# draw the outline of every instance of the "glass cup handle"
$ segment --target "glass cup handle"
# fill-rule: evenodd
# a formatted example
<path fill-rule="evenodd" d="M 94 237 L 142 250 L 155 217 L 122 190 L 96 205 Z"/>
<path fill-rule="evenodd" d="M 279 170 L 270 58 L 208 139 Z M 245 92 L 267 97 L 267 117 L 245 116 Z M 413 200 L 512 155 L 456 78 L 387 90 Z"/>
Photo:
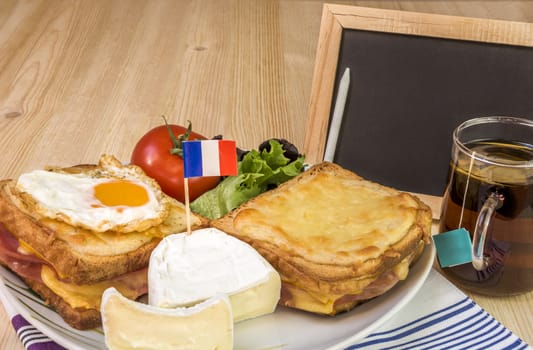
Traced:
<path fill-rule="evenodd" d="M 488 265 L 488 260 L 484 256 L 484 250 L 488 227 L 493 216 L 495 210 L 502 206 L 504 197 L 496 192 L 492 192 L 485 202 L 478 216 L 473 237 L 472 258 L 472 265 L 476 270 L 481 271 L 485 269 Z"/>

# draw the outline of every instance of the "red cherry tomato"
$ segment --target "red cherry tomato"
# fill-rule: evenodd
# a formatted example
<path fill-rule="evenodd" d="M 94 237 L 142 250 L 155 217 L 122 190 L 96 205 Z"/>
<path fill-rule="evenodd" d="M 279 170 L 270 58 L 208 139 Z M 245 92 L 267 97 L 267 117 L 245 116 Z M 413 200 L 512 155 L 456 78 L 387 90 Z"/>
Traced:
<path fill-rule="evenodd" d="M 138 142 L 134 148 L 131 158 L 131 163 L 140 166 L 147 175 L 155 179 L 159 184 L 163 192 L 183 203 L 185 202 L 183 168 L 183 160 L 180 156 L 169 153 L 173 147 L 173 143 L 166 125 L 162 125 L 152 129 L 143 136 Z M 189 178 L 189 197 L 191 201 L 207 191 L 215 187 L 220 182 L 220 177 L 216 176 L 214 177 L 201 177 Z M 187 132 L 187 128 L 181 126 L 168 124 L 176 138 Z M 206 139 L 204 136 L 191 132 L 188 140 L 201 139 Z"/>

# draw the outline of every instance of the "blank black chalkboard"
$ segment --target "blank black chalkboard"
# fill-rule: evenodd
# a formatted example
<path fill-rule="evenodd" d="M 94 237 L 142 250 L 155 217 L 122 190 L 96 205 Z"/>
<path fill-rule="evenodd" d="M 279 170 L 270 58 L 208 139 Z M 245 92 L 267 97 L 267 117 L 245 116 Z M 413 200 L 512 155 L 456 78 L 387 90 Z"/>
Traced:
<path fill-rule="evenodd" d="M 345 68 L 349 67 L 351 81 L 334 158 L 335 162 L 368 179 L 406 191 L 441 196 L 444 190 L 450 156 L 452 131 L 457 125 L 470 118 L 493 115 L 505 115 L 533 119 L 533 46 L 469 40 L 392 32 L 342 28 L 327 120 L 333 115 L 336 91 Z M 503 26 L 500 31 L 507 30 L 508 26 Z M 431 14 L 431 20 L 439 17 Z"/>
<path fill-rule="evenodd" d="M 350 66 L 351 84 L 341 130 L 334 158 L 335 162 L 357 172 L 364 177 L 408 191 L 437 195 L 441 195 L 444 190 L 451 147 L 451 136 L 454 128 L 462 122 L 473 117 L 493 115 L 508 115 L 533 118 L 533 48 L 490 44 L 353 30 L 345 30 L 343 34 L 338 67 L 338 82 L 345 68 Z"/>

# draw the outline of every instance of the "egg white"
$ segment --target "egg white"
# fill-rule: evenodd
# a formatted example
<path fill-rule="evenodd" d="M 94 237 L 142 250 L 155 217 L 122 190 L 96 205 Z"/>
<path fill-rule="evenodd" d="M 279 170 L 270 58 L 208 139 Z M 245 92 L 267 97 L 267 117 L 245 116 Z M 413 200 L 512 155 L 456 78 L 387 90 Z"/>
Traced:
<path fill-rule="evenodd" d="M 160 189 L 155 187 L 150 181 L 146 181 L 136 172 L 125 167 L 123 168 L 110 168 L 90 173 L 76 173 L 76 174 L 37 170 L 21 175 L 18 180 L 17 185 L 18 191 L 28 194 L 35 200 L 34 210 L 45 217 L 62 221 L 66 223 L 99 232 L 114 230 L 121 232 L 141 231 L 152 225 L 160 223 L 165 215 L 166 207 L 161 202 L 162 195 Z M 104 206 L 95 196 L 94 187 L 102 182 L 126 180 L 143 187 L 149 196 L 146 203 L 136 206 L 119 205 L 115 206 Z"/>

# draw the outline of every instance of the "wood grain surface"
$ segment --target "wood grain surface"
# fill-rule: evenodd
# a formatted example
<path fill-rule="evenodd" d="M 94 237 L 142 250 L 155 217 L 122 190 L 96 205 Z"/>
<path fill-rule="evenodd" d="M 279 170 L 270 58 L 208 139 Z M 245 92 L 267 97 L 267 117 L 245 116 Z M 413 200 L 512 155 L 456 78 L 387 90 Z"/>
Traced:
<path fill-rule="evenodd" d="M 95 162 L 102 153 L 112 154 L 127 162 L 136 141 L 151 128 L 161 124 L 163 114 L 172 123 L 184 124 L 190 119 L 195 130 L 207 136 L 223 134 L 225 138 L 235 139 L 241 147 L 251 148 L 270 137 L 285 137 L 303 149 L 323 1 L 266 1 L 92 0 L 0 0 L 0 163 L 0 179 L 16 177 L 23 172 L 49 165 L 62 166 Z M 533 22 L 533 2 L 529 1 L 333 1 L 342 4 L 462 16 Z M 495 298 L 472 295 L 473 299 L 507 327 L 533 345 L 533 328 L 529 319 L 533 313 L 533 292 L 515 297 Z M 23 349 L 4 311 L 0 307 L 0 349 Z"/>

